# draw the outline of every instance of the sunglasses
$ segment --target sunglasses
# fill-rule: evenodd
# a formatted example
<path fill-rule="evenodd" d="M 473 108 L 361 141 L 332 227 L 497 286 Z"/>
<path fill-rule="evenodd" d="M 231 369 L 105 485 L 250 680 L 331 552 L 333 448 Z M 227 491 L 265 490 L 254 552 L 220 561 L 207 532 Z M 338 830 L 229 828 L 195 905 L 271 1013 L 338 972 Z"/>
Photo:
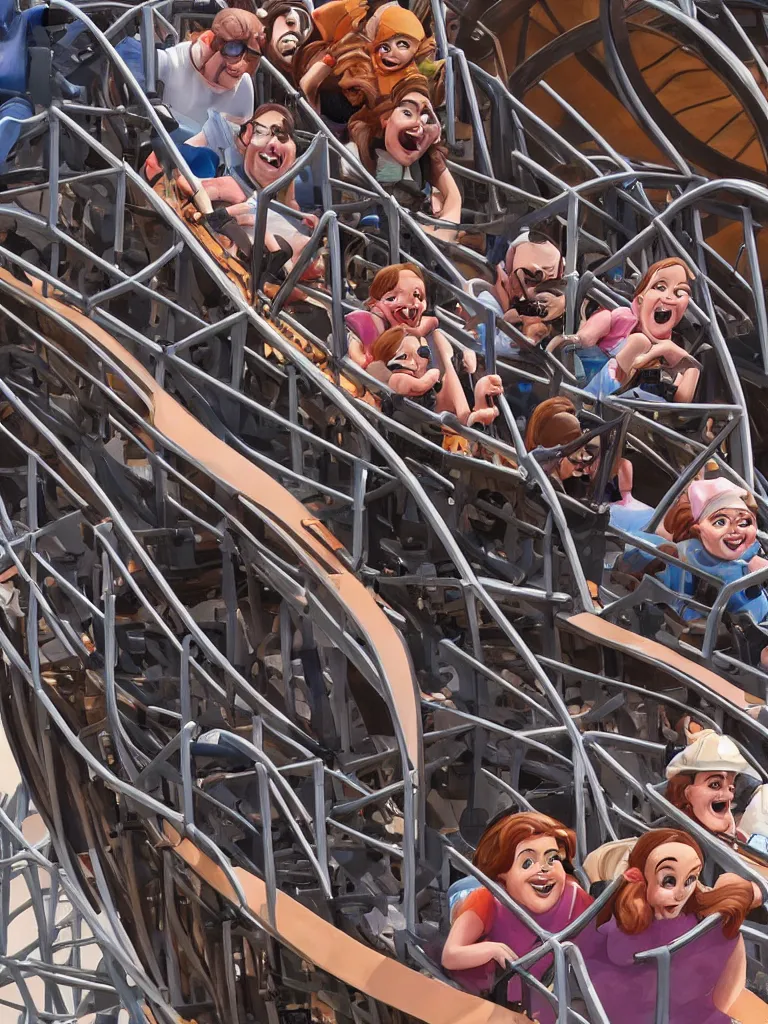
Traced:
<path fill-rule="evenodd" d="M 600 445 L 589 445 L 566 457 L 568 462 L 574 465 L 587 465 L 593 463 L 600 455 Z"/>
<path fill-rule="evenodd" d="M 520 283 L 528 286 L 541 284 L 544 280 L 544 271 L 540 270 L 533 270 L 526 268 L 518 268 L 515 272 Z"/>
<path fill-rule="evenodd" d="M 225 60 L 236 60 L 241 58 L 246 55 L 257 60 L 261 58 L 261 51 L 249 48 L 244 40 L 232 40 L 221 44 L 218 52 L 223 56 Z"/>
<path fill-rule="evenodd" d="M 241 138 L 245 135 L 249 126 L 252 131 L 251 137 L 248 144 L 252 144 L 258 140 L 260 142 L 273 137 L 282 143 L 290 141 L 293 138 L 289 131 L 279 125 L 267 126 L 261 124 L 257 122 L 247 122 L 241 130 Z"/>
<path fill-rule="evenodd" d="M 405 354 L 394 359 L 387 364 L 387 369 L 393 372 L 396 372 L 404 369 L 403 362 L 408 358 Z M 425 345 L 419 347 L 416 354 L 423 359 L 429 359 L 431 354 L 429 347 Z"/>

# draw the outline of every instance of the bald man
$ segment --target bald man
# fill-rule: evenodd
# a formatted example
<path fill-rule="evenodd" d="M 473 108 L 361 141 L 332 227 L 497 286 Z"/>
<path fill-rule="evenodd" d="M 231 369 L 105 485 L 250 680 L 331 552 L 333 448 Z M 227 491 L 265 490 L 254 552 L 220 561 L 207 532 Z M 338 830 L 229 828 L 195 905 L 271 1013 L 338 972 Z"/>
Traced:
<path fill-rule="evenodd" d="M 184 42 L 168 49 L 158 51 L 158 78 L 164 84 L 163 99 L 181 127 L 195 134 L 201 130 L 210 109 L 241 121 L 246 121 L 252 116 L 254 107 L 254 91 L 252 77 L 258 66 L 264 42 L 263 24 L 256 15 L 248 11 L 227 8 L 216 15 L 210 30 L 203 32 L 194 43 Z"/>

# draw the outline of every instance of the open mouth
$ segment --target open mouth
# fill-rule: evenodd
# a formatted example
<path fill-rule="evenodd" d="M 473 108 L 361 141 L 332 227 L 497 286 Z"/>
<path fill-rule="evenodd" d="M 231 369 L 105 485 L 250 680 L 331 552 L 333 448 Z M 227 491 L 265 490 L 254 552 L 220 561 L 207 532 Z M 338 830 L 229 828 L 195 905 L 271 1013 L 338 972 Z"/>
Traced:
<path fill-rule="evenodd" d="M 411 326 L 415 326 L 419 318 L 419 310 L 417 306 L 400 307 L 395 311 L 394 318 L 397 323 Z"/>
<path fill-rule="evenodd" d="M 672 310 L 659 306 L 654 311 L 653 317 L 656 324 L 666 324 L 672 319 Z"/>
<path fill-rule="evenodd" d="M 399 62 L 393 57 L 381 56 L 381 62 L 386 68 L 391 69 L 395 69 L 399 67 Z"/>
<path fill-rule="evenodd" d="M 663 915 L 672 917 L 677 916 L 680 908 L 680 904 L 676 903 L 665 906 L 662 909 Z"/>
<path fill-rule="evenodd" d="M 409 152 L 418 152 L 423 136 L 421 129 L 403 129 L 398 136 L 398 140 L 402 148 Z"/>
<path fill-rule="evenodd" d="M 277 170 L 282 166 L 283 158 L 281 155 L 272 153 L 263 152 L 258 154 L 261 160 Z"/>
<path fill-rule="evenodd" d="M 282 36 L 277 45 L 278 52 L 285 57 L 294 56 L 299 45 L 299 38 L 294 34 L 290 33 Z"/>
<path fill-rule="evenodd" d="M 723 815 L 728 811 L 730 802 L 725 800 L 711 802 L 711 811 L 717 815 Z"/>
<path fill-rule="evenodd" d="M 555 889 L 555 881 L 544 883 L 537 883 L 531 882 L 530 884 L 534 891 L 542 898 L 547 897 Z"/>
<path fill-rule="evenodd" d="M 741 548 L 744 542 L 743 538 L 738 537 L 736 538 L 724 539 L 724 542 L 723 542 L 728 549 L 734 552 Z"/>

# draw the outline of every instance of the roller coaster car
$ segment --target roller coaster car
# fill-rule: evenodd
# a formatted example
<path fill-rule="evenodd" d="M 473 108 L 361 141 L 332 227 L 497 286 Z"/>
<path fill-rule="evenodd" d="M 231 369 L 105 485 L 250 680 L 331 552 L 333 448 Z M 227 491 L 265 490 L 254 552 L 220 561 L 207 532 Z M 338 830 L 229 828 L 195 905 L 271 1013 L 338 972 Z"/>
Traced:
<path fill-rule="evenodd" d="M 174 182 L 164 177 L 153 184 L 153 190 L 178 216 L 241 294 L 249 303 L 254 301 L 251 270 L 225 243 L 231 240 L 218 236 L 190 200 L 183 196 Z M 334 379 L 329 353 L 321 347 L 305 338 L 286 324 L 282 319 L 272 317 L 269 302 L 256 298 L 257 309 L 288 342 L 318 366 L 329 379 Z M 377 404 L 375 398 L 361 385 L 342 374 L 337 380 L 346 392 L 371 404 Z M 268 301 L 279 293 L 280 285 L 275 281 L 263 281 L 262 290 Z M 303 291 L 297 288 L 289 296 L 286 304 L 312 302 Z M 266 345 L 268 354 L 279 361 L 283 361 L 282 356 L 272 346 Z"/>

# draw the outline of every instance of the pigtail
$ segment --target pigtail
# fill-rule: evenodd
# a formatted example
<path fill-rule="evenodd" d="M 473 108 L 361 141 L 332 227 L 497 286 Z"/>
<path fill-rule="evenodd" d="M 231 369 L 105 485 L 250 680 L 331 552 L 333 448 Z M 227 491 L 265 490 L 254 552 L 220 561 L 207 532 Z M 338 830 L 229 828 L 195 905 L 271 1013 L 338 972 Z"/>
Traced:
<path fill-rule="evenodd" d="M 647 901 L 647 885 L 645 879 L 639 869 L 629 869 L 625 874 L 625 884 L 618 892 L 614 908 L 614 915 L 619 929 L 626 934 L 633 935 L 639 934 L 648 928 L 653 920 L 653 912 Z M 638 881 L 633 874 L 633 880 L 627 880 L 627 875 L 636 870 L 640 876 Z"/>
<path fill-rule="evenodd" d="M 647 884 L 642 871 L 637 867 L 630 867 L 623 873 L 623 885 L 614 896 L 602 909 L 597 916 L 595 924 L 599 927 L 606 923 L 613 916 L 616 920 L 618 928 L 626 934 L 633 935 L 639 934 L 649 927 L 653 919 L 653 912 L 647 902 Z"/>
<path fill-rule="evenodd" d="M 676 543 L 695 537 L 695 525 L 690 502 L 687 496 L 683 494 L 667 513 L 664 519 L 664 527 Z"/>
<path fill-rule="evenodd" d="M 726 938 L 731 939 L 736 937 L 750 910 L 754 901 L 754 890 L 751 882 L 740 878 L 735 878 L 731 882 L 717 886 L 711 890 L 705 890 L 698 887 L 686 904 L 684 909 L 703 918 L 719 913 L 723 919 L 722 931 Z"/>

